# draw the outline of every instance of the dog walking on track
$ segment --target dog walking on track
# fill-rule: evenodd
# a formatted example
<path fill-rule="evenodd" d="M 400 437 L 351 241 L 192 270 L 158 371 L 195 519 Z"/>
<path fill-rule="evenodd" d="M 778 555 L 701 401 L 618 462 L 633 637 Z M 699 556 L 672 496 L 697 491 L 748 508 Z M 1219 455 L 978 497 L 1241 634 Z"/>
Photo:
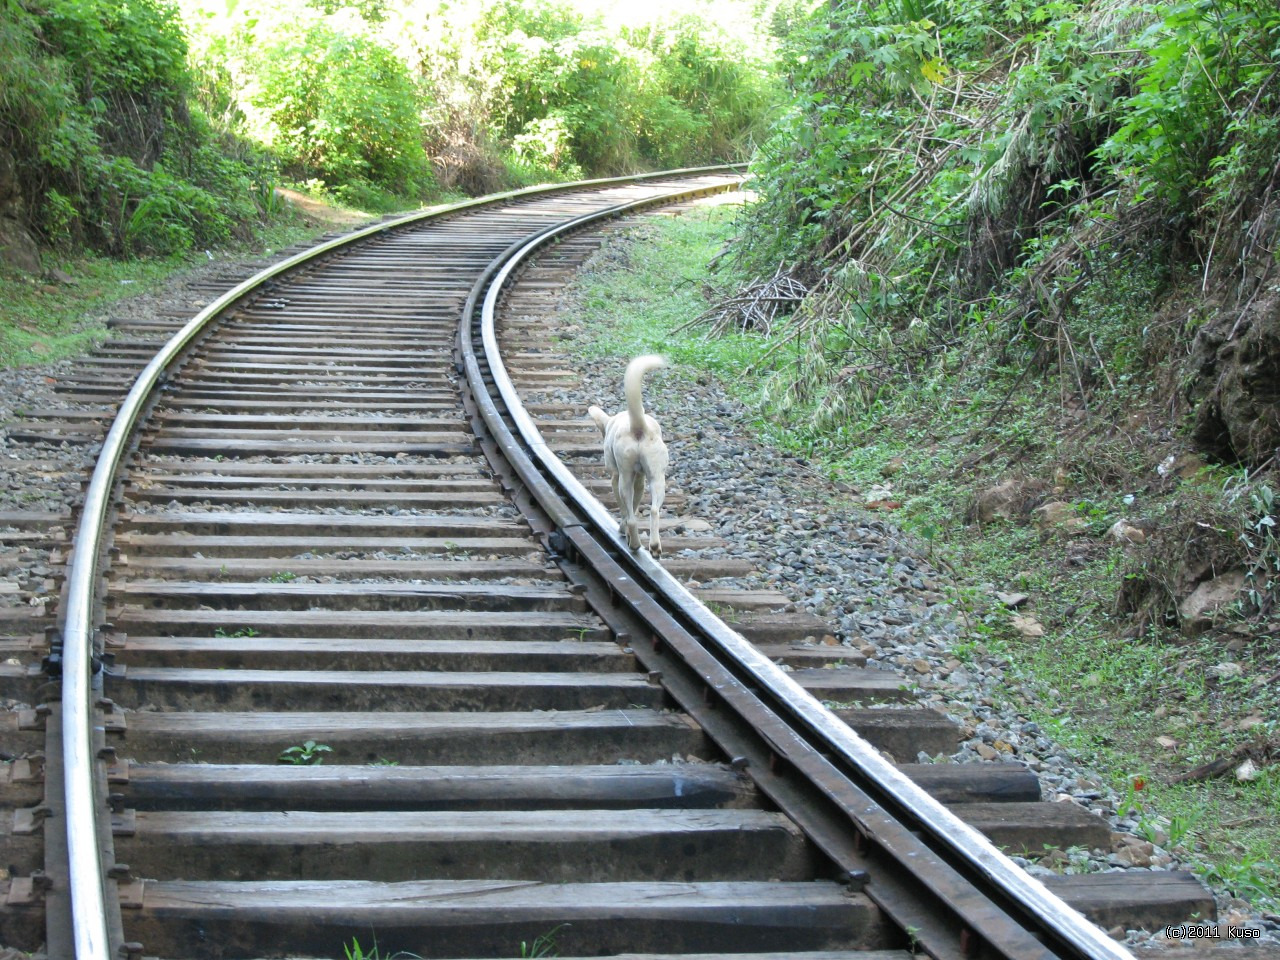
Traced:
<path fill-rule="evenodd" d="M 612 487 L 621 511 L 620 529 L 632 551 L 640 547 L 639 522 L 637 514 L 647 480 L 650 492 L 650 516 L 649 551 L 656 556 L 660 554 L 659 515 L 665 492 L 665 473 L 668 463 L 668 454 L 658 422 L 643 411 L 642 382 L 646 373 L 664 365 L 663 357 L 644 354 L 630 361 L 624 375 L 625 410 L 611 416 L 597 406 L 590 406 L 588 413 L 604 435 L 604 462 L 611 475 Z"/>

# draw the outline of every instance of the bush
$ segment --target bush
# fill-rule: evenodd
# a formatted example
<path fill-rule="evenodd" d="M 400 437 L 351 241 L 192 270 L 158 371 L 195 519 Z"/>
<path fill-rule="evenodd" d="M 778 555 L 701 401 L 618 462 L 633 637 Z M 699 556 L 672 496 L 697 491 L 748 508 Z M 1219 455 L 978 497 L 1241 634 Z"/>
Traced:
<path fill-rule="evenodd" d="M 36 18 L 17 5 L 10 3 L 0 9 L 0 138 L 0 146 L 22 157 L 33 156 L 49 152 L 59 130 L 60 116 L 75 94 L 66 62 L 43 55 L 39 37 L 40 25 Z"/>
<path fill-rule="evenodd" d="M 755 138 L 763 132 L 777 93 L 765 64 L 741 42 L 725 34 L 718 25 L 689 13 L 671 22 L 650 24 L 631 32 L 630 41 L 652 57 L 651 81 L 643 86 L 640 94 L 649 96 L 635 108 L 642 125 L 642 150 L 661 163 L 695 164 L 749 156 Z"/>
<path fill-rule="evenodd" d="M 512 147 L 516 158 L 530 167 L 564 175 L 567 180 L 582 177 L 582 170 L 573 159 L 573 138 L 568 121 L 564 116 L 551 115 L 529 121 L 522 132 L 513 138 Z"/>
<path fill-rule="evenodd" d="M 636 86 L 636 66 L 629 51 L 604 34 L 580 29 L 576 19 L 556 8 L 540 11 L 509 3 L 495 8 L 478 29 L 480 61 L 490 77 L 488 106 L 500 136 L 511 141 L 522 137 L 523 153 L 550 137 L 556 142 L 542 154 L 558 163 L 572 163 L 592 173 L 621 171 L 635 163 L 635 133 L 627 96 Z"/>
<path fill-rule="evenodd" d="M 363 183 L 415 197 L 424 197 L 433 183 L 422 143 L 420 112 L 423 97 L 404 64 L 393 52 L 365 36 L 342 32 L 323 20 L 307 24 L 257 48 L 249 63 L 257 86 L 250 99 L 269 123 L 269 140 L 289 172 L 301 179 L 320 178 L 331 186 Z"/>
<path fill-rule="evenodd" d="M 270 170 L 244 150 L 226 151 L 230 141 L 218 136 L 199 113 L 193 116 L 186 104 L 192 80 L 185 62 L 186 44 L 173 6 L 156 0 L 136 0 L 126 4 L 95 0 L 53 0 L 31 11 L 9 0 L 0 5 L 0 149 L 12 155 L 31 225 L 49 243 L 84 245 L 113 254 L 184 252 L 195 245 L 224 242 L 237 227 L 261 213 L 251 199 L 254 185 L 272 178 Z"/>
<path fill-rule="evenodd" d="M 615 29 L 582 14 L 569 5 L 545 0 L 507 0 L 481 8 L 470 25 L 460 13 L 447 39 L 429 17 L 423 27 L 421 72 L 428 78 L 437 100 L 471 116 L 475 130 L 487 130 L 489 142 L 509 146 L 519 164 L 544 169 L 553 176 L 600 176 L 656 166 L 680 166 L 745 157 L 775 98 L 767 53 L 758 52 L 710 22 L 691 15 Z M 456 152 L 451 144 L 433 147 L 434 154 Z"/>
<path fill-rule="evenodd" d="M 185 64 L 186 46 L 174 4 L 159 0 L 122 3 L 109 0 L 46 0 L 39 18 L 43 39 L 61 54 L 74 73 L 83 96 L 153 95 L 172 100 L 184 94 L 188 75 Z"/>
<path fill-rule="evenodd" d="M 1105 331 L 1076 309 L 1090 279 L 1133 257 L 1152 276 L 1175 276 L 1174 258 L 1190 239 L 1200 266 L 1233 248 L 1273 170 L 1279 134 L 1277 64 L 1280 12 L 1263 0 L 1180 0 L 1159 4 L 1067 0 L 1036 6 L 968 0 L 884 0 L 822 9 L 789 33 L 783 55 L 793 93 L 791 106 L 757 156 L 753 170 L 762 200 L 746 217 L 741 255 L 750 275 L 771 276 L 779 266 L 813 285 L 789 331 L 801 349 L 777 395 L 795 400 L 797 417 L 831 413 L 835 423 L 947 374 L 949 357 L 983 381 L 999 368 L 1056 370 L 1074 383 L 1077 402 L 1085 404 L 1100 381 L 1118 397 L 1127 378 L 1139 378 L 1147 321 L 1131 312 Z"/>
<path fill-rule="evenodd" d="M 1171 4 L 1140 40 L 1148 55 L 1135 74 L 1135 91 L 1118 103 L 1119 126 L 1102 147 L 1101 154 L 1116 164 L 1121 174 L 1137 182 L 1141 194 L 1157 195 L 1187 214 L 1187 205 L 1205 195 L 1220 207 L 1243 179 L 1247 184 L 1260 178 L 1274 160 L 1279 128 L 1275 108 L 1280 98 L 1273 84 L 1280 65 L 1280 12 L 1269 0 L 1216 0 L 1210 3 L 1180 2 Z"/>

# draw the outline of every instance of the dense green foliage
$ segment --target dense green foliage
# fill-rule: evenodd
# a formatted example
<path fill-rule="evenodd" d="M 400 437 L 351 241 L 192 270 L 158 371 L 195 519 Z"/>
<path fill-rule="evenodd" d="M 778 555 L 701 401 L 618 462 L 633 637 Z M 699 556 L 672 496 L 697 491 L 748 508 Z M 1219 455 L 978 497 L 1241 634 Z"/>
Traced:
<path fill-rule="evenodd" d="M 447 190 L 480 192 L 554 179 L 745 158 L 777 95 L 770 73 L 774 38 L 763 23 L 786 29 L 792 0 L 700 0 L 681 9 L 633 11 L 621 20 L 555 0 L 433 0 L 311 0 L 304 4 L 245 0 L 0 0 L 0 202 L 47 246 L 88 247 L 116 255 L 177 253 L 224 242 L 279 208 L 273 191 L 277 175 L 367 209 L 388 209 L 423 202 Z"/>
<path fill-rule="evenodd" d="M 1280 66 L 1280 9 L 1265 0 L 1224 0 L 1212 3 L 1176 3 L 1160 9 L 1161 16 L 1141 37 L 1145 56 L 1134 72 L 1132 92 L 1120 102 L 1114 129 L 1098 152 L 1116 166 L 1119 177 L 1138 184 L 1139 194 L 1150 193 L 1163 197 L 1177 214 L 1220 213 L 1270 171 L 1280 139 L 1280 92 L 1274 88 Z"/>
<path fill-rule="evenodd" d="M 208 109 L 243 121 L 244 129 L 271 145 L 291 177 L 341 191 L 359 188 L 421 198 L 434 183 L 475 193 L 542 179 L 615 174 L 638 169 L 744 158 L 776 95 L 769 73 L 772 38 L 740 15 L 736 22 L 748 25 L 743 36 L 728 33 L 705 2 L 677 15 L 648 12 L 636 22 L 614 23 L 558 0 L 521 0 L 418 3 L 368 2 L 355 6 L 330 1 L 285 8 L 275 3 L 185 1 L 184 10 L 197 52 L 201 96 Z M 741 13 L 747 6 L 738 0 L 721 0 Z"/>
<path fill-rule="evenodd" d="M 152 252 L 166 254 L 226 241 L 238 226 L 261 213 L 253 198 L 262 194 L 263 167 L 228 151 L 201 115 L 189 111 L 186 45 L 173 8 L 156 0 L 122 3 L 105 0 L 51 0 L 38 6 L 5 0 L 0 8 L 0 153 L 7 155 L 28 221 L 48 243 L 85 244 L 113 253 Z"/>
<path fill-rule="evenodd" d="M 569 163 L 588 173 L 614 172 L 649 164 L 661 166 L 686 165 L 742 156 L 742 139 L 762 117 L 768 93 L 759 64 L 751 64 L 742 45 L 696 15 L 628 28 L 616 34 L 565 7 L 533 7 L 510 1 L 488 7 L 477 21 L 473 40 L 482 72 L 492 79 L 485 96 L 500 135 L 511 140 L 525 159 L 553 169 Z"/>
<path fill-rule="evenodd" d="M 1021 377 L 1028 366 L 1060 372 L 1078 403 L 1126 404 L 1132 399 L 1122 387 L 1142 365 L 1168 353 L 1170 342 L 1141 334 L 1152 315 L 1132 311 L 1107 330 L 1072 305 L 1090 283 L 1122 276 L 1135 297 L 1149 304 L 1188 266 L 1203 272 L 1248 227 L 1250 202 L 1266 187 L 1280 142 L 1280 13 L 1269 0 L 1176 0 L 1172 2 L 971 0 L 885 0 L 824 9 L 791 35 L 784 56 L 793 91 L 792 107 L 761 150 L 754 170 L 763 199 L 747 221 L 745 261 L 765 276 L 780 262 L 813 287 L 790 330 L 809 345 L 778 388 L 778 401 L 828 425 L 878 409 L 909 388 L 914 403 L 922 379 L 942 389 L 962 366 L 972 377 L 964 391 L 992 387 L 991 375 Z M 994 404 L 1005 391 L 998 383 L 987 393 Z"/>
<path fill-rule="evenodd" d="M 432 179 L 423 146 L 419 118 L 419 92 L 404 63 L 394 53 L 366 36 L 344 33 L 321 20 L 307 24 L 284 26 L 260 37 L 249 52 L 248 63 L 255 81 L 249 103 L 263 110 L 263 118 L 270 126 L 269 141 L 283 160 L 334 185 L 374 184 L 403 196 L 425 197 Z"/>

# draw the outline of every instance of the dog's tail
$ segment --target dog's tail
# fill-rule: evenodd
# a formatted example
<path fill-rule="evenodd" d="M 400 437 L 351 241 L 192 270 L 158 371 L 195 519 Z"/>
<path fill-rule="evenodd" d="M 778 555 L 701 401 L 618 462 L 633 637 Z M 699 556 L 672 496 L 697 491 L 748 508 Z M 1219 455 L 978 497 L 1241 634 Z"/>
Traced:
<path fill-rule="evenodd" d="M 647 372 L 665 365 L 665 359 L 658 355 L 642 355 L 631 360 L 626 369 L 624 376 L 624 390 L 632 433 L 638 441 L 645 435 L 645 417 L 642 398 L 642 381 Z"/>

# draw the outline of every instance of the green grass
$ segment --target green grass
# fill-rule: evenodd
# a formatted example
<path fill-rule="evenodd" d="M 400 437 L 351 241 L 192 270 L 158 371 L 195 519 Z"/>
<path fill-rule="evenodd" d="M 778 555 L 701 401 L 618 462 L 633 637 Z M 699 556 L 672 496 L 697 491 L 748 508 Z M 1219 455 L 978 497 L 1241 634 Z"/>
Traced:
<path fill-rule="evenodd" d="M 1142 829 L 1179 836 L 1186 859 L 1198 863 L 1203 876 L 1236 894 L 1275 906 L 1280 897 L 1275 851 L 1280 847 L 1280 768 L 1272 764 L 1249 784 L 1228 775 L 1201 782 L 1170 783 L 1171 776 L 1218 757 L 1255 737 L 1280 738 L 1280 692 L 1259 680 L 1280 667 L 1276 651 L 1257 641 L 1231 655 L 1246 667 L 1242 680 L 1211 680 L 1205 669 L 1229 658 L 1221 634 L 1193 640 L 1164 628 L 1125 635 L 1132 624 L 1113 613 L 1126 574 L 1148 560 L 1128 555 L 1101 536 L 1116 518 L 1143 515 L 1165 522 L 1199 495 L 1185 484 L 1161 500 L 1130 447 L 1104 430 L 1063 429 L 1056 379 L 1009 391 L 1021 371 L 1009 368 L 979 379 L 960 364 L 900 395 L 818 428 L 775 404 L 778 363 L 762 363 L 768 343 L 751 335 L 708 340 L 700 330 L 673 331 L 706 310 L 705 285 L 730 287 L 734 278 L 709 275 L 704 267 L 735 232 L 733 206 L 711 206 L 674 218 L 653 218 L 631 235 L 623 264 L 612 255 L 573 283 L 575 348 L 591 356 L 620 358 L 660 351 L 688 376 L 707 370 L 757 414 L 759 433 L 778 447 L 809 456 L 831 476 L 864 490 L 887 481 L 882 471 L 897 458 L 902 468 L 888 479 L 902 507 L 890 516 L 945 571 L 965 628 L 951 652 L 967 662 L 983 651 L 1008 663 L 999 695 L 1092 767 L 1124 798 L 1137 777 L 1145 786 L 1130 798 Z M 1043 538 L 1029 522 L 996 522 L 980 528 L 965 519 L 965 507 L 976 491 L 1009 475 L 1051 478 L 1060 467 L 1066 487 L 1061 493 L 1087 522 L 1083 536 Z M 1030 593 L 1033 614 L 1046 628 L 1045 638 L 1027 641 L 1012 629 L 1010 612 L 994 600 L 992 588 Z M 1119 418 L 1151 397 L 1153 385 L 1118 369 L 1111 409 L 1094 411 L 1099 422 Z M 1113 327 L 1124 304 L 1099 304 L 1095 313 Z M 1123 499 L 1133 489 L 1142 493 L 1137 505 Z M 1229 532 L 1233 522 L 1203 515 Z M 1156 737 L 1174 738 L 1175 749 L 1163 747 Z M 1259 715 L 1263 725 L 1240 728 Z"/>
<path fill-rule="evenodd" d="M 55 265 L 74 279 L 74 285 L 0 274 L 0 296 L 7 306 L 0 324 L 0 366 L 11 367 L 57 360 L 84 353 L 106 337 L 105 314 L 112 303 L 127 297 L 159 288 L 178 265 L 170 261 L 117 261 L 99 257 L 88 257 Z"/>
<path fill-rule="evenodd" d="M 570 924 L 562 923 L 553 928 L 538 935 L 531 941 L 520 941 L 520 958 L 554 958 L 559 956 L 559 948 L 557 942 L 557 937 L 561 930 L 567 928 Z"/>
<path fill-rule="evenodd" d="M 351 944 L 343 944 L 345 960 L 423 960 L 419 955 L 405 951 L 399 951 L 384 956 L 380 951 L 375 936 L 371 948 L 363 947 L 358 938 L 353 937 Z"/>
<path fill-rule="evenodd" d="M 574 283 L 574 297 L 593 333 L 579 347 L 590 357 L 628 357 L 643 353 L 662 353 L 675 364 L 714 373 L 727 383 L 741 383 L 747 368 L 760 356 L 762 342 L 756 338 L 740 336 L 706 340 L 699 332 L 672 333 L 708 308 L 700 289 L 706 278 L 703 267 L 721 248 L 731 229 L 737 206 L 731 203 L 698 208 L 696 212 L 673 218 L 656 218 L 640 228 L 634 256 L 626 269 L 583 273 Z M 713 282 L 722 283 L 732 278 L 715 278 Z"/>

